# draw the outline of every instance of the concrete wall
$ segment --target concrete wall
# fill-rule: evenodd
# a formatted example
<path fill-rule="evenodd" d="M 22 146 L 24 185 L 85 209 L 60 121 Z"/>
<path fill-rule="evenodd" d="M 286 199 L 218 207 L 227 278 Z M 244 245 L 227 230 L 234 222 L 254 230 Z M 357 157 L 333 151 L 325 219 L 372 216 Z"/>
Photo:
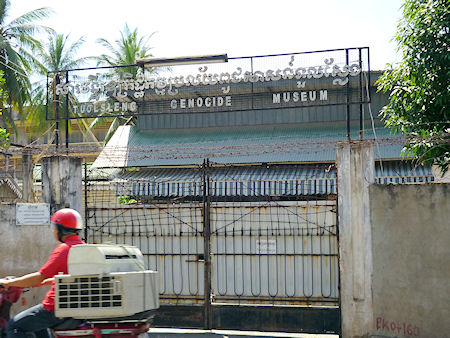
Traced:
<path fill-rule="evenodd" d="M 0 260 L 0 276 L 4 277 L 9 275 L 20 276 L 37 271 L 47 260 L 49 256 L 58 243 L 54 239 L 52 230 L 50 225 L 23 226 L 16 226 L 16 204 L 0 204 L 0 255 L 4 258 Z M 55 156 L 42 159 L 42 187 L 43 201 L 50 204 L 52 214 L 57 210 L 63 207 L 70 207 L 81 212 L 81 193 L 82 189 L 81 168 L 81 159 L 64 156 Z M 24 294 L 21 300 L 13 306 L 13 314 L 40 302 L 43 298 L 48 287 L 34 289 Z M 27 171 L 31 174 L 31 163 Z M 31 156 L 23 156 L 30 161 Z M 26 190 L 32 190 L 30 185 Z M 28 200 L 31 194 L 26 194 Z"/>
<path fill-rule="evenodd" d="M 450 216 L 449 199 L 450 185 L 443 183 L 391 185 L 373 185 L 373 147 L 367 142 L 342 142 L 337 149 L 340 267 L 341 324 L 343 337 L 450 337 Z"/>
<path fill-rule="evenodd" d="M 5 277 L 10 275 L 19 276 L 36 271 L 46 262 L 52 251 L 58 244 L 53 237 L 53 234 L 50 225 L 16 226 L 16 204 L 0 204 L 0 258 L 0 277 Z M 24 294 L 22 298 L 13 308 L 13 314 L 18 312 L 40 302 L 44 297 L 47 287 L 43 287 L 30 290 Z"/>
<path fill-rule="evenodd" d="M 370 189 L 373 257 L 373 309 L 374 319 L 373 335 L 388 337 L 450 337 L 450 188 L 450 184 L 431 184 L 420 185 L 372 185 Z"/>

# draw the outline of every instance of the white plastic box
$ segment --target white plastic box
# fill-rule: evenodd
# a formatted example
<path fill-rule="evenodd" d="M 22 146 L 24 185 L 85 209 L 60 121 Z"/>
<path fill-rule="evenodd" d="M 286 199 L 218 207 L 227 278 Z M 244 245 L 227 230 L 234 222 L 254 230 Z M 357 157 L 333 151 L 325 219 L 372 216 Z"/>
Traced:
<path fill-rule="evenodd" d="M 71 247 L 68 258 L 68 274 L 73 276 L 80 275 L 97 274 L 113 272 L 119 272 L 140 271 L 145 270 L 144 265 L 143 256 L 141 252 L 137 247 L 124 245 L 89 244 L 82 245 L 76 245 Z"/>
<path fill-rule="evenodd" d="M 55 313 L 57 317 L 90 318 L 97 318 L 131 316 L 137 313 L 158 308 L 159 304 L 158 281 L 157 272 L 148 271 L 130 272 L 117 272 L 101 275 L 81 275 L 77 276 L 63 275 L 56 276 Z"/>
<path fill-rule="evenodd" d="M 55 276 L 55 316 L 60 317 L 70 317 L 84 319 L 88 319 L 132 316 L 138 313 L 159 308 L 159 286 L 158 273 L 154 271 L 144 270 L 143 257 L 139 249 L 131 246 L 97 245 L 75 245 L 69 250 L 68 263 L 69 274 Z"/>

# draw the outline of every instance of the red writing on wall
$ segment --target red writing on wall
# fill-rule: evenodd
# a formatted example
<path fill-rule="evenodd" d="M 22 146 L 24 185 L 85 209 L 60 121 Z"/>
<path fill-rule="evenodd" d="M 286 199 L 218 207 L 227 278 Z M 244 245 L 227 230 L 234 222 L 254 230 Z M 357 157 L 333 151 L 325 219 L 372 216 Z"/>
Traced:
<path fill-rule="evenodd" d="M 405 322 L 399 323 L 394 321 L 390 321 L 385 319 L 381 317 L 377 317 L 376 320 L 376 327 L 377 331 L 381 330 L 383 331 L 387 331 L 399 334 L 403 333 L 403 335 L 415 336 L 419 336 L 420 335 L 420 331 L 419 327 L 413 325 Z"/>

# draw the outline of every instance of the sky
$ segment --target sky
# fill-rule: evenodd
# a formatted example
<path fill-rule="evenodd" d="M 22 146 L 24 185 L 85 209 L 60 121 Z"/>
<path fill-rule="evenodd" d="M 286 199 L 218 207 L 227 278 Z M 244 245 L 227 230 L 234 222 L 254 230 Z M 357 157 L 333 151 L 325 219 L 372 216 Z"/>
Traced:
<path fill-rule="evenodd" d="M 132 29 L 137 28 L 140 35 L 154 34 L 149 41 L 149 45 L 153 47 L 152 52 L 155 57 L 169 57 L 227 53 L 229 57 L 234 57 L 303 52 L 339 48 L 370 47 L 371 70 L 384 69 L 386 64 L 398 61 L 395 42 L 392 41 L 401 12 L 402 0 L 231 0 L 220 2 L 216 0 L 165 0 L 161 1 L 147 0 L 10 0 L 11 4 L 8 21 L 36 8 L 51 7 L 55 13 L 49 18 L 40 23 L 51 27 L 59 33 L 70 34 L 72 41 L 84 37 L 86 42 L 80 52 L 80 56 L 95 56 L 105 52 L 95 41 L 99 38 L 104 38 L 112 42 L 118 38 L 126 22 Z"/>

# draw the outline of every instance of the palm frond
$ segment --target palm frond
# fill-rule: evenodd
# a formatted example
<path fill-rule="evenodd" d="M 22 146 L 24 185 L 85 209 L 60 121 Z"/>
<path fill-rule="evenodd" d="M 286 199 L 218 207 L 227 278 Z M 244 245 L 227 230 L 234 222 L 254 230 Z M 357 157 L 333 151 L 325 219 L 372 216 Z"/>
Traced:
<path fill-rule="evenodd" d="M 9 26 L 21 26 L 33 23 L 38 20 L 41 20 L 49 17 L 49 16 L 53 14 L 53 10 L 47 7 L 43 7 L 28 12 L 12 20 L 8 25 Z M 37 27 L 41 27 L 43 26 L 39 26 Z"/>
<path fill-rule="evenodd" d="M 0 29 L 1 33 L 0 42 L 0 69 L 4 74 L 5 83 L 4 86 L 8 94 L 8 104 L 17 110 L 21 119 L 24 120 L 25 116 L 28 111 L 24 112 L 24 108 L 25 104 L 31 101 L 31 84 L 29 79 L 29 75 L 36 61 L 35 54 L 29 50 L 40 46 L 40 42 L 34 37 L 35 32 L 50 31 L 50 28 L 36 24 L 37 21 L 48 17 L 53 12 L 48 8 L 40 8 L 26 13 L 12 20 L 8 23 L 5 22 L 8 12 L 10 4 L 10 0 L 0 0 Z M 11 117 L 8 110 L 5 115 L 5 119 L 12 128 L 16 130 L 14 122 Z"/>
<path fill-rule="evenodd" d="M 9 0 L 4 0 L 0 1 L 0 25 L 3 25 L 6 16 L 10 6 L 10 4 Z"/>

